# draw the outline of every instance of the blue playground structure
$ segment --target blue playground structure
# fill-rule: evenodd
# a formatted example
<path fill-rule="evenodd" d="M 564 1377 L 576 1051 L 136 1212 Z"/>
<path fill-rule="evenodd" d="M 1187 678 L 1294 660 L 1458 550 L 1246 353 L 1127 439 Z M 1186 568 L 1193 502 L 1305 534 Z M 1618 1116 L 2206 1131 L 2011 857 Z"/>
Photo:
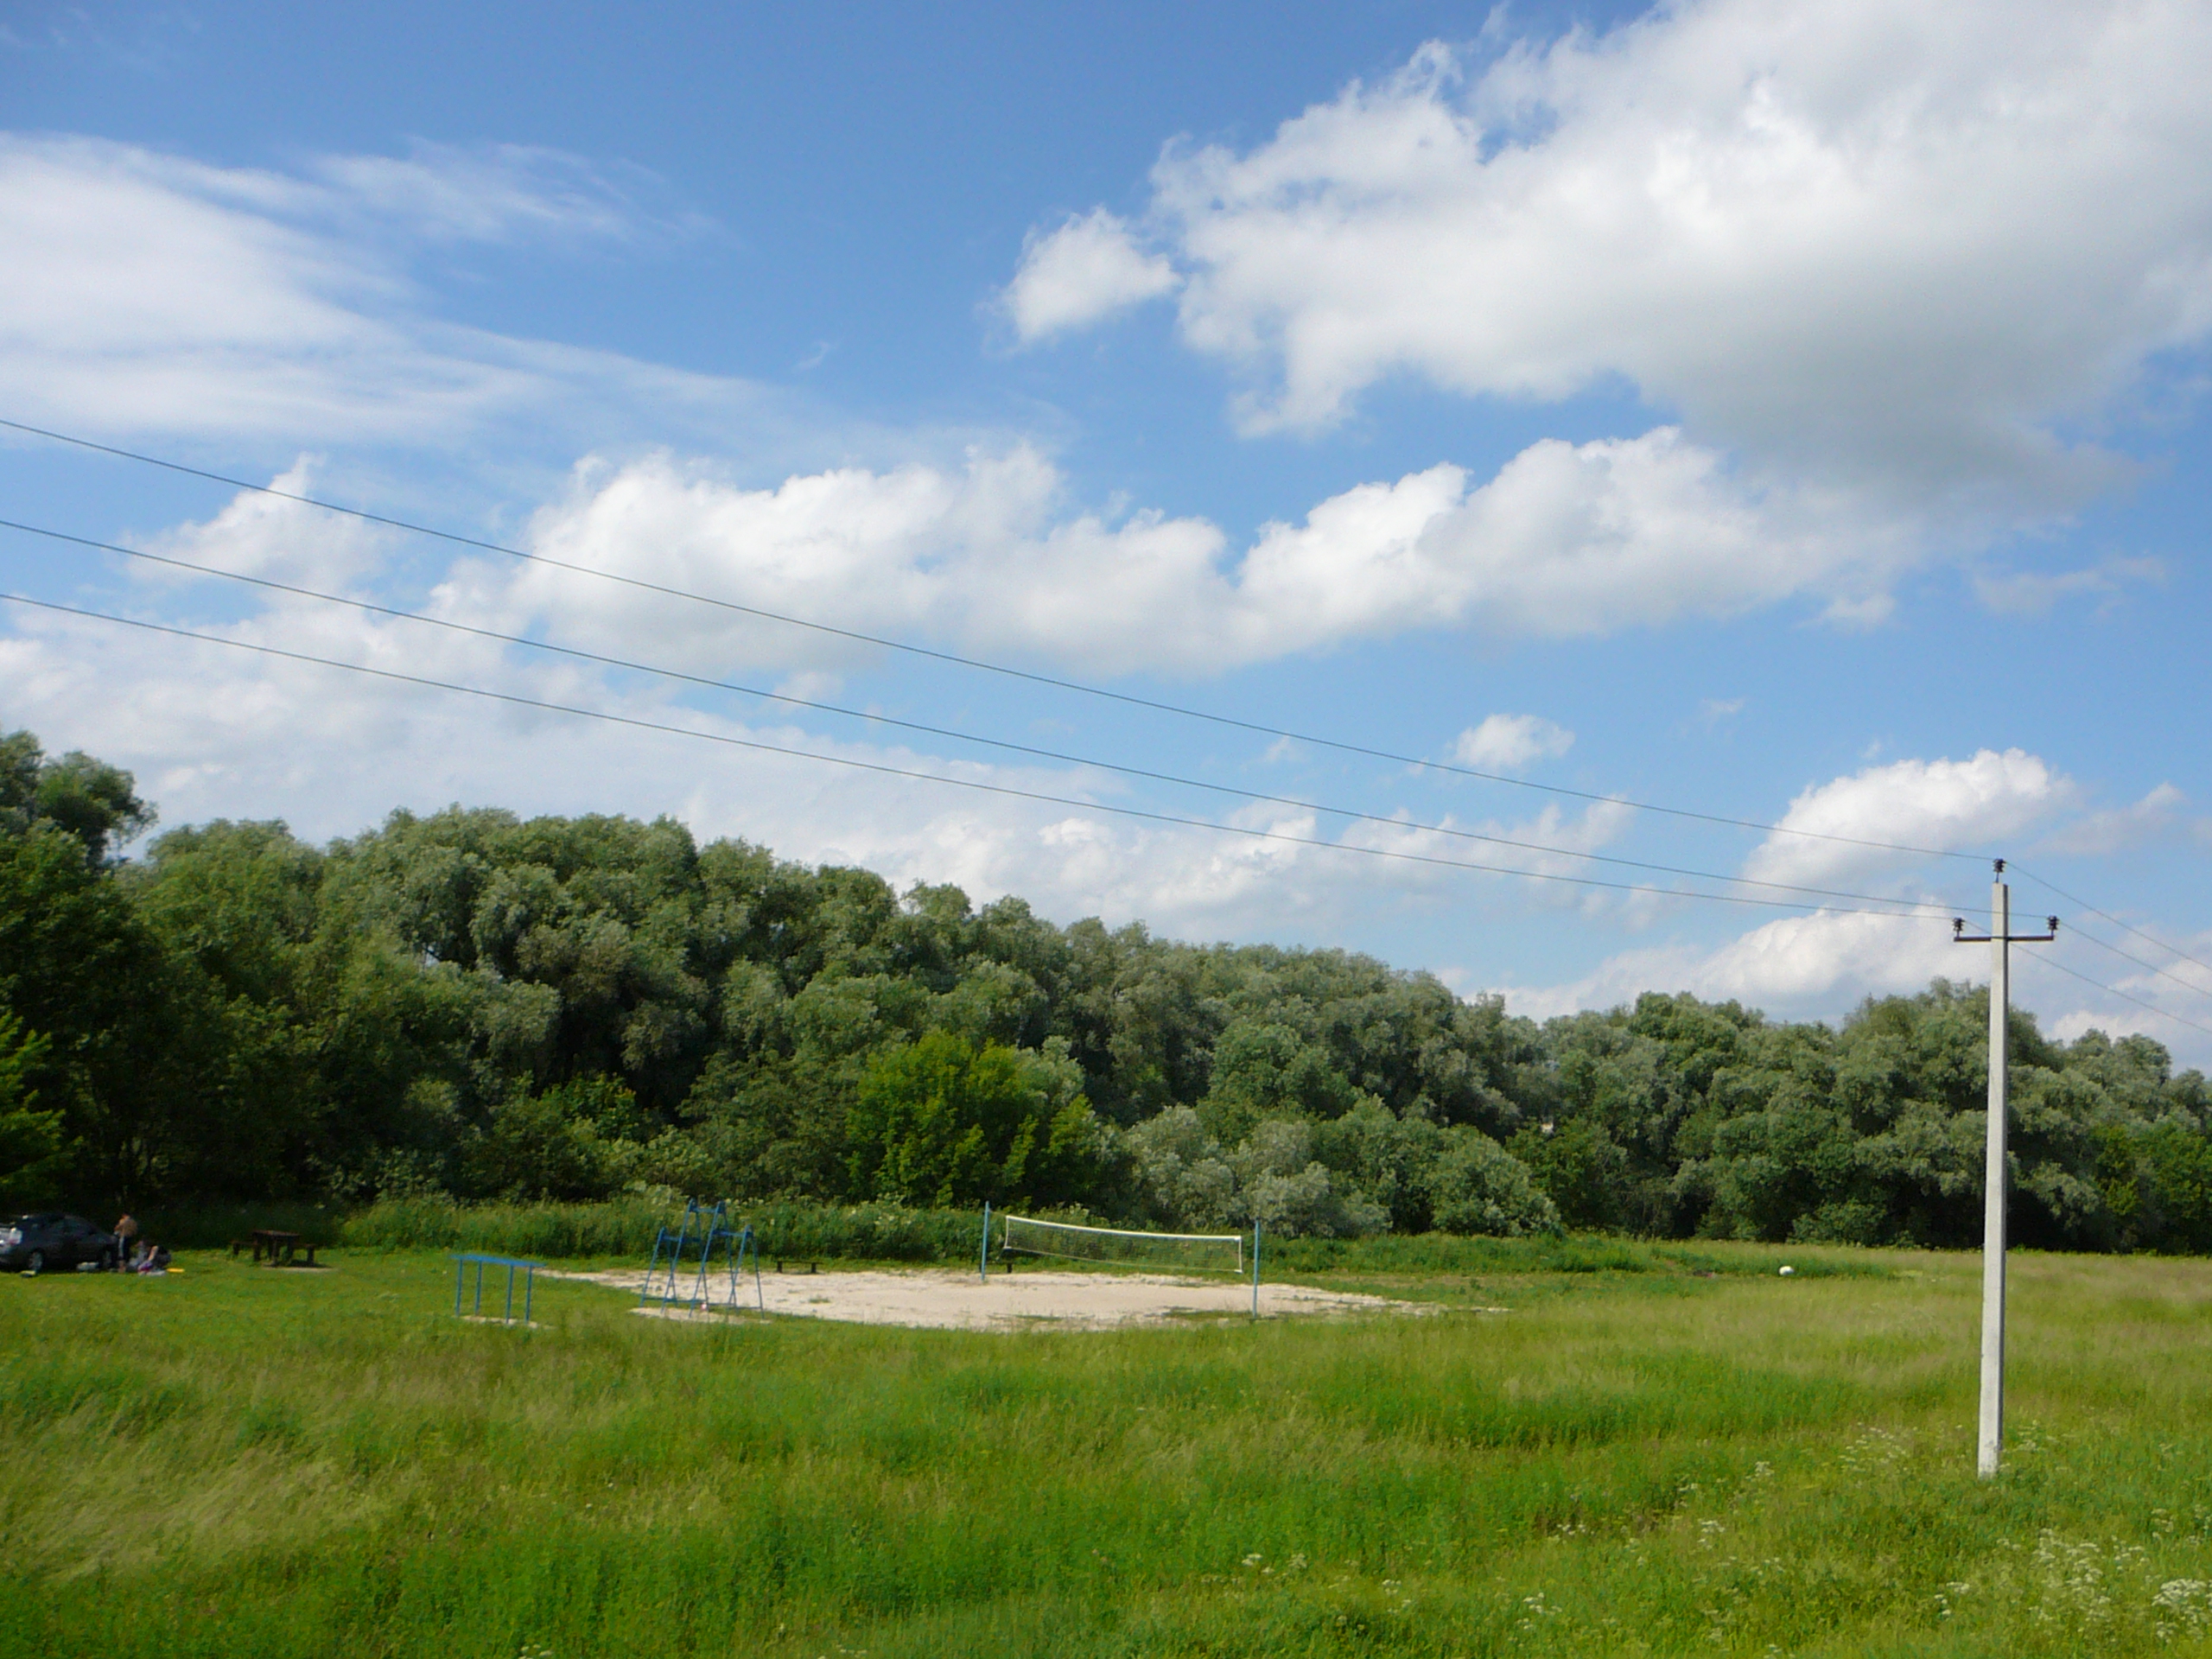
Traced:
<path fill-rule="evenodd" d="M 474 1316 L 480 1318 L 485 1269 L 486 1266 L 505 1267 L 507 1270 L 504 1323 L 513 1324 L 512 1296 L 516 1270 L 523 1270 L 525 1302 L 522 1324 L 529 1327 L 535 1271 L 543 1265 L 526 1260 L 481 1254 L 464 1254 L 454 1256 L 457 1265 L 455 1308 L 456 1317 L 461 1317 L 465 1282 L 469 1264 L 477 1267 Z"/>
<path fill-rule="evenodd" d="M 728 1277 L 728 1306 L 735 1307 L 741 1273 L 749 1258 L 754 1276 L 757 1307 L 765 1312 L 765 1294 L 760 1278 L 758 1244 L 749 1223 L 733 1229 L 725 1202 L 718 1201 L 710 1210 L 690 1199 L 679 1229 L 659 1228 L 640 1296 L 640 1307 L 655 1301 L 664 1306 L 680 1305 L 700 1308 L 711 1306 L 709 1287 L 718 1247 Z M 688 1294 L 679 1288 L 687 1274 L 692 1281 Z M 698 1253 L 695 1268 L 688 1261 L 694 1247 Z"/>

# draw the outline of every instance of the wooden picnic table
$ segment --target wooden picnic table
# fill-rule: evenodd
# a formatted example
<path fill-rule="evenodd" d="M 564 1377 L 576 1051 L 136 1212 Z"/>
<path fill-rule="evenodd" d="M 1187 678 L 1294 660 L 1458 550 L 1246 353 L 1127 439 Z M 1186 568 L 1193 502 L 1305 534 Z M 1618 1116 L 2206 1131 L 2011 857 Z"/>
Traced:
<path fill-rule="evenodd" d="M 310 1243 L 302 1244 L 299 1233 L 257 1228 L 250 1234 L 254 1261 L 257 1263 L 266 1260 L 270 1266 L 296 1266 L 296 1256 L 304 1252 L 304 1266 L 317 1267 L 315 1256 L 319 1246 Z M 233 1255 L 238 1254 L 239 1242 L 234 1241 L 231 1249 Z"/>

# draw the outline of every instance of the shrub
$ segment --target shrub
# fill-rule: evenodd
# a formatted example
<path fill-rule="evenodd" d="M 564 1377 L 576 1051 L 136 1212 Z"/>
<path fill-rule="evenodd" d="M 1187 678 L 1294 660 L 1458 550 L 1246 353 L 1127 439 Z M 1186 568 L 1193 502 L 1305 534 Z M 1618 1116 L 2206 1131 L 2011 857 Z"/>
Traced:
<path fill-rule="evenodd" d="M 1468 1127 L 1447 1129 L 1431 1181 L 1432 1209 L 1437 1230 L 1451 1234 L 1513 1236 L 1560 1231 L 1558 1209 L 1538 1187 L 1528 1166 L 1489 1136 Z"/>

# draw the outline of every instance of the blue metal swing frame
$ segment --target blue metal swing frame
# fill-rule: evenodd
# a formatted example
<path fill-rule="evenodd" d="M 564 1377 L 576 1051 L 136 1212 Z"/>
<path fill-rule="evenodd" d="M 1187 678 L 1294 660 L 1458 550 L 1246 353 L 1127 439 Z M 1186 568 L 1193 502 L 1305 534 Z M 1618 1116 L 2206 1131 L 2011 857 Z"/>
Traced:
<path fill-rule="evenodd" d="M 717 1245 L 721 1248 L 728 1279 L 728 1305 L 734 1308 L 745 1264 L 749 1258 L 755 1280 L 757 1307 L 765 1312 L 765 1291 L 761 1281 L 758 1243 L 750 1224 L 731 1228 L 726 1201 L 718 1201 L 709 1210 L 691 1198 L 678 1230 L 659 1228 L 640 1297 L 640 1307 L 656 1300 L 663 1306 L 680 1305 L 702 1308 L 711 1306 L 709 1282 Z M 696 1236 L 699 1254 L 690 1294 L 680 1294 L 679 1284 L 686 1271 L 685 1259 Z"/>

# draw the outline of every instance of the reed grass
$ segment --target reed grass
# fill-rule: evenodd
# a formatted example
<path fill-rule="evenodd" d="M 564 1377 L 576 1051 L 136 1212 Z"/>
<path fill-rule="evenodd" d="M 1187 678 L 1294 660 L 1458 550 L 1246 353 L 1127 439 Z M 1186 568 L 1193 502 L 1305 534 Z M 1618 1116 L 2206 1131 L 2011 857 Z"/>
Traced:
<path fill-rule="evenodd" d="M 178 1248 L 216 1249 L 264 1227 L 291 1231 L 318 1244 L 381 1250 L 468 1250 L 556 1260 L 619 1260 L 647 1253 L 659 1228 L 678 1226 L 683 1213 L 681 1200 L 627 1197 L 593 1203 L 462 1203 L 443 1198 L 388 1200 L 353 1210 L 308 1204 L 185 1207 L 144 1217 L 145 1234 Z M 1264 1260 L 1290 1272 L 1339 1272 L 1423 1276 L 1484 1271 L 1764 1273 L 1787 1260 L 1808 1274 L 1885 1272 L 1871 1253 L 1809 1252 L 1798 1246 L 1709 1250 L 1701 1243 L 1566 1235 L 1508 1239 L 1433 1235 L 1263 1240 Z M 815 1261 L 967 1262 L 977 1255 L 982 1216 L 976 1211 L 919 1209 L 887 1203 L 836 1205 L 802 1200 L 769 1200 L 730 1206 L 731 1225 L 752 1224 L 764 1255 Z M 1081 1224 L 1091 1218 L 1078 1210 L 1048 1216 Z"/>
<path fill-rule="evenodd" d="M 1442 1307 L 1429 1319 L 1190 1322 L 1166 1329 L 996 1335 L 745 1319 L 706 1328 L 635 1318 L 617 1292 L 541 1279 L 531 1330 L 455 1320 L 450 1263 L 429 1250 L 343 1249 L 329 1273 L 281 1272 L 189 1254 L 181 1277 L 55 1276 L 0 1282 L 0 1650 L 28 1654 L 267 1655 L 1009 1655 L 2133 1654 L 2206 1652 L 2212 1622 L 2212 1394 L 2203 1388 L 2212 1267 L 2195 1261 L 2022 1256 L 2014 1271 L 2014 1435 L 2000 1479 L 1973 1478 L 1974 1263 L 1935 1254 L 1379 1240 L 1299 1268 L 1319 1283 L 1391 1282 Z"/>

